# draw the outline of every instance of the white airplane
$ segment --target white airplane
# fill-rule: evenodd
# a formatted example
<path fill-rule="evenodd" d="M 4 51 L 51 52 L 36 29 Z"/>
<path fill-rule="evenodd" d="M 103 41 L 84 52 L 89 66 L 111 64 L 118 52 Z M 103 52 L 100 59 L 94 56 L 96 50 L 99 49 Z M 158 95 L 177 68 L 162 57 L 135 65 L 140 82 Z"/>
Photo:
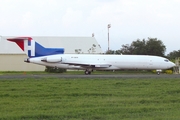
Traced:
<path fill-rule="evenodd" d="M 30 37 L 19 37 L 15 38 L 8 38 L 7 40 L 14 42 L 27 54 L 29 58 L 26 59 L 25 62 L 30 63 L 38 64 L 40 65 L 54 67 L 66 69 L 76 69 L 85 70 L 86 75 L 90 74 L 94 70 L 110 70 L 129 69 L 133 69 L 152 70 L 157 70 L 157 73 L 160 74 L 160 71 L 164 69 L 168 69 L 175 66 L 175 64 L 167 59 L 162 57 L 157 56 L 141 55 L 113 55 L 97 54 L 99 55 L 91 54 L 64 54 L 64 48 L 46 48 L 42 46 L 36 42 Z"/>

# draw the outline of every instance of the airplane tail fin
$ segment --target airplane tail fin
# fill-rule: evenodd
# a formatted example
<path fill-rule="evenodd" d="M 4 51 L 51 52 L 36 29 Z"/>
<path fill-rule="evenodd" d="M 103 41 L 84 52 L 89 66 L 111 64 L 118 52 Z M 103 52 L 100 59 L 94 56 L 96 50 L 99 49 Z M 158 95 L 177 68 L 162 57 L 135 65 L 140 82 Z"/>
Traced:
<path fill-rule="evenodd" d="M 27 56 L 31 58 L 33 57 L 37 57 L 51 55 L 59 54 L 63 54 L 64 52 L 64 48 L 46 48 L 41 45 L 35 41 L 30 37 L 18 37 L 16 38 L 9 38 L 6 40 L 13 42 L 14 42 L 27 54 L 25 55 L 29 55 Z"/>

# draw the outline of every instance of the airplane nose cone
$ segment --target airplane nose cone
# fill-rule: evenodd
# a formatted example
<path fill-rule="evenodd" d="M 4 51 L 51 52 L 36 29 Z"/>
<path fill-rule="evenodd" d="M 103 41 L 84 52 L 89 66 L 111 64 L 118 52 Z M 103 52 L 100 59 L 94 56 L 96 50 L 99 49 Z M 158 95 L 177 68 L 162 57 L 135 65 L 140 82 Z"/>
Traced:
<path fill-rule="evenodd" d="M 176 66 L 173 62 L 169 63 L 172 65 L 169 66 L 173 67 Z"/>

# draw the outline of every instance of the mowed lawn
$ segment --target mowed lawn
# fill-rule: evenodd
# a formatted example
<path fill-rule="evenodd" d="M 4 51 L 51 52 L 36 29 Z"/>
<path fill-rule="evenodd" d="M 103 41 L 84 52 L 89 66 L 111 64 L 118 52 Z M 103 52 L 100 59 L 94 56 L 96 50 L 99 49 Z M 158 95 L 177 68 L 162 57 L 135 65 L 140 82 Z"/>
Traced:
<path fill-rule="evenodd" d="M 28 79 L 14 79 L 0 80 L 0 120 L 61 120 L 59 119 L 72 120 L 118 120 L 122 119 L 129 120 L 147 120 L 151 119 L 166 120 L 180 120 L 180 79 L 152 79 L 154 78 L 146 79 L 128 79 L 123 78 L 121 79 L 104 79 L 76 78 L 72 79 L 56 78 L 42 78 L 32 79 Z"/>

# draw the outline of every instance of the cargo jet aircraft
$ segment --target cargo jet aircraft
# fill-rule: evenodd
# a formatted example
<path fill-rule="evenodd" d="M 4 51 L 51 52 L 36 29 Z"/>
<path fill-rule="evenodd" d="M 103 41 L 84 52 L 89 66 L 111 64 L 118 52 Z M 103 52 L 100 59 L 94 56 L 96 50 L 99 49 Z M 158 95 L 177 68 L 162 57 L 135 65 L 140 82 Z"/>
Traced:
<path fill-rule="evenodd" d="M 174 66 L 175 66 L 175 64 L 165 58 L 157 56 L 141 55 L 115 55 L 95 54 L 64 54 L 64 48 L 46 48 L 42 46 L 36 42 L 30 37 L 19 37 L 15 38 L 11 38 L 7 39 L 7 40 L 14 42 L 27 54 L 29 58 L 25 59 L 25 62 L 30 63 L 38 64 L 40 65 L 54 67 L 66 69 L 76 69 L 85 70 L 86 75 L 90 74 L 94 70 L 111 70 L 128 69 L 132 69 L 153 70 L 157 70 L 158 74 L 159 74 L 161 70 L 170 68 Z"/>

